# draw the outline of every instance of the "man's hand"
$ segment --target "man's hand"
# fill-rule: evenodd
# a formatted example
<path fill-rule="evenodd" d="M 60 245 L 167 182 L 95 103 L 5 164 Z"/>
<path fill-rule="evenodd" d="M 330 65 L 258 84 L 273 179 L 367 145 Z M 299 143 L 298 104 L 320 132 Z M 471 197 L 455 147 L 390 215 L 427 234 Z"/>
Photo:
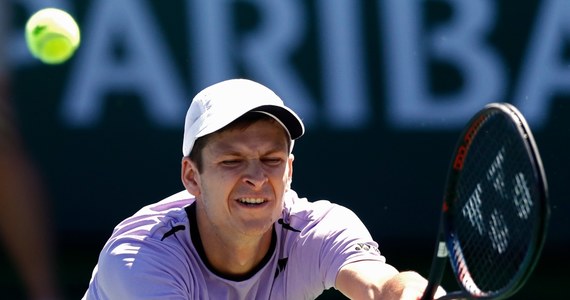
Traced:
<path fill-rule="evenodd" d="M 336 283 L 336 288 L 351 299 L 372 299 L 395 300 L 420 300 L 427 285 L 427 280 L 417 273 L 412 271 L 400 272 L 390 265 L 381 262 L 365 261 L 360 261 L 349 264 L 342 268 L 337 276 Z M 440 286 L 436 292 L 435 299 L 445 294 L 445 292 Z"/>
<path fill-rule="evenodd" d="M 417 273 L 412 271 L 408 271 L 404 272 L 400 272 L 385 282 L 381 292 L 382 295 L 380 299 L 389 299 L 412 300 L 417 300 L 421 298 L 427 285 L 427 280 Z M 443 288 L 439 287 L 435 295 L 435 299 L 446 294 Z"/>

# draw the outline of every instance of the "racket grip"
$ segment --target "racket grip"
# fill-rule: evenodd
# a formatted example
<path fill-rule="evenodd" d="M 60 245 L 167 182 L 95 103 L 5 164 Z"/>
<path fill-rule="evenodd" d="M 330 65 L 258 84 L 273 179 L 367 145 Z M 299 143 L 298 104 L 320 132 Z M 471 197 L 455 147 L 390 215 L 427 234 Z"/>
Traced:
<path fill-rule="evenodd" d="M 441 282 L 445 268 L 448 258 L 448 253 L 444 236 L 443 236 L 441 228 L 439 234 L 439 237 L 436 244 L 436 250 L 433 257 L 429 276 L 427 285 L 421 300 L 433 300 L 436 292 Z"/>
<path fill-rule="evenodd" d="M 425 290 L 421 300 L 433 300 L 436 292 L 440 284 L 441 280 L 443 276 L 443 272 L 447 262 L 447 259 L 444 257 L 439 257 L 433 260 L 429 278 L 428 279 L 428 283 Z"/>

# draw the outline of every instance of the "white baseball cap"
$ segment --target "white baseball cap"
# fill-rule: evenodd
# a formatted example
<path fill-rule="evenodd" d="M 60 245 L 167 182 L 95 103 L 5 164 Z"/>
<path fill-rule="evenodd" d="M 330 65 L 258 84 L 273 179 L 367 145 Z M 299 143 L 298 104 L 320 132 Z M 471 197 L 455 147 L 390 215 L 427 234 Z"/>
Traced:
<path fill-rule="evenodd" d="M 254 81 L 243 79 L 231 79 L 214 84 L 204 89 L 195 96 L 186 114 L 183 143 L 182 151 L 184 156 L 189 155 L 197 138 L 216 132 L 246 113 L 252 111 L 267 114 L 276 120 L 284 127 L 292 141 L 304 135 L 304 126 L 298 115 L 292 110 L 285 106 L 281 98 L 268 88 Z"/>

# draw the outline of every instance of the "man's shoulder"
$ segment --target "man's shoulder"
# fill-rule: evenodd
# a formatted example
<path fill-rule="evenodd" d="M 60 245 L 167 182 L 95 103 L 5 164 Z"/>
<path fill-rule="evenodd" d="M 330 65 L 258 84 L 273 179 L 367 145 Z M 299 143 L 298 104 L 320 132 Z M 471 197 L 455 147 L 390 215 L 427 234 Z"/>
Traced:
<path fill-rule="evenodd" d="M 185 190 L 169 196 L 157 202 L 152 203 L 145 206 L 139 209 L 134 215 L 124 221 L 134 218 L 139 218 L 142 216 L 147 216 L 166 215 L 171 212 L 183 210 L 186 207 L 191 204 L 195 201 L 195 197 L 189 193 Z"/>
<path fill-rule="evenodd" d="M 313 227 L 321 223 L 325 223 L 329 226 L 335 227 L 334 224 L 342 227 L 346 226 L 346 222 L 353 222 L 359 218 L 349 209 L 344 206 L 334 203 L 328 200 L 321 199 L 321 200 L 310 201 L 306 198 L 299 198 L 296 193 L 292 193 L 285 202 L 285 208 L 283 216 L 285 223 L 295 224 L 299 227 Z"/>
<path fill-rule="evenodd" d="M 187 191 L 183 189 L 183 191 L 178 192 L 167 197 L 159 201 L 146 206 L 142 210 L 146 208 L 155 211 L 166 211 L 172 209 L 176 209 L 183 208 L 195 201 L 195 197 Z"/>
<path fill-rule="evenodd" d="M 181 191 L 157 202 L 144 206 L 135 213 L 118 224 L 113 231 L 112 238 L 130 237 L 149 238 L 161 238 L 163 234 L 180 225 L 186 225 L 188 222 L 188 217 L 184 209 L 194 202 L 194 196 L 185 191 Z"/>
<path fill-rule="evenodd" d="M 291 191 L 287 193 L 285 204 L 285 212 L 291 215 L 301 216 L 305 216 L 311 218 L 321 215 L 326 214 L 333 212 L 338 212 L 342 213 L 351 212 L 349 209 L 343 206 L 325 199 L 313 200 L 309 200 L 306 198 L 302 198 L 297 195 L 295 191 Z"/>

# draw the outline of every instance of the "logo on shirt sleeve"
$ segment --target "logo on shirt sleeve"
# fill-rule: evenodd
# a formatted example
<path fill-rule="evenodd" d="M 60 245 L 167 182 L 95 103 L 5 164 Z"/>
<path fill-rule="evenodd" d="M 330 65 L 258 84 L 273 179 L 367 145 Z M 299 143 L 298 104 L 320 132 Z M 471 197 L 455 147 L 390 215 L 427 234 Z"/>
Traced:
<path fill-rule="evenodd" d="M 374 246 L 364 243 L 357 243 L 355 247 L 355 250 L 360 251 L 364 251 L 371 252 L 376 254 L 380 254 L 380 252 L 378 248 Z"/>

